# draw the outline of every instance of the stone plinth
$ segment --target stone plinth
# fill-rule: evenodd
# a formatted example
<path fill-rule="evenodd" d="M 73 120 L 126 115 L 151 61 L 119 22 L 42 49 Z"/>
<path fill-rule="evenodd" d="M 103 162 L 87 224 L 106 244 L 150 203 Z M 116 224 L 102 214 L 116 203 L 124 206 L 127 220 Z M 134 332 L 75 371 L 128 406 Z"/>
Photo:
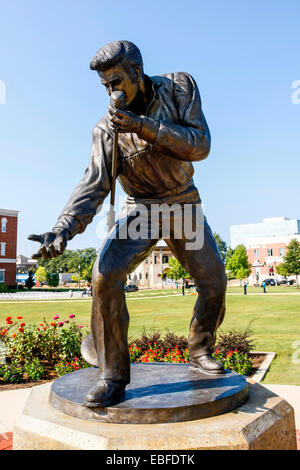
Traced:
<path fill-rule="evenodd" d="M 24 449 L 70 450 L 74 449 L 93 450 L 201 450 L 207 449 L 214 450 L 226 449 L 231 450 L 271 450 L 275 449 L 296 450 L 296 435 L 293 408 L 284 400 L 259 384 L 248 381 L 249 393 L 249 398 L 247 402 L 235 410 L 218 416 L 177 423 L 143 424 L 120 424 L 102 423 L 98 421 L 89 421 L 69 416 L 55 409 L 49 402 L 49 396 L 51 384 L 45 384 L 33 388 L 23 412 L 14 429 L 14 449 L 19 450 Z"/>
<path fill-rule="evenodd" d="M 198 369 L 193 368 L 186 364 L 154 363 L 140 364 L 131 364 L 131 380 L 122 399 L 119 399 L 117 404 L 107 407 L 88 408 L 82 404 L 88 391 L 97 383 L 99 372 L 98 368 L 86 368 L 63 376 L 55 380 L 51 388 L 50 403 L 59 410 L 73 417 L 110 423 L 125 424 L 152 424 L 188 421 L 218 415 L 236 408 L 243 404 L 248 398 L 248 386 L 244 377 L 231 371 L 218 376 L 204 374 Z"/>

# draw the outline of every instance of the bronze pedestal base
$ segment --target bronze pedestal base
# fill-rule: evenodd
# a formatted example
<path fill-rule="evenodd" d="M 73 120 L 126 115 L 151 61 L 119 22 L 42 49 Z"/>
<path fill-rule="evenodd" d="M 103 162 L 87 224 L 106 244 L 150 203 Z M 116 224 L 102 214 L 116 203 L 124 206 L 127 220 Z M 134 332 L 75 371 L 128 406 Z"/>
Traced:
<path fill-rule="evenodd" d="M 89 389 L 97 382 L 99 372 L 97 368 L 90 368 L 79 370 L 61 377 L 52 384 L 49 401 L 54 407 L 66 414 L 78 418 L 106 423 L 141 424 L 183 422 L 211 417 L 230 411 L 242 405 L 248 398 L 248 387 L 245 378 L 238 374 L 227 371 L 225 375 L 217 376 L 207 375 L 185 364 L 156 363 L 146 364 L 131 364 L 131 383 L 127 386 L 125 394 L 118 403 L 108 407 L 90 408 L 83 405 L 84 398 Z"/>

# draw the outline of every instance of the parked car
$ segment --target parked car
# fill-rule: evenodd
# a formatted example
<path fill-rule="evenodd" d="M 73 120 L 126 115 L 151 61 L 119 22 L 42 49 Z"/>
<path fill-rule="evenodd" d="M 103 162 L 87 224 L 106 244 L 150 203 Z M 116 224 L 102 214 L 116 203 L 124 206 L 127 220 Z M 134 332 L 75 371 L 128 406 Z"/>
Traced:
<path fill-rule="evenodd" d="M 125 287 L 125 292 L 135 292 L 139 290 L 138 286 L 131 284 L 126 286 Z"/>
<path fill-rule="evenodd" d="M 277 285 L 287 284 L 288 285 L 293 285 L 295 281 L 296 280 L 291 280 L 283 279 L 281 280 L 277 280 Z"/>
<path fill-rule="evenodd" d="M 276 284 L 275 280 L 272 278 L 268 278 L 270 279 L 265 279 L 264 281 L 266 286 L 275 286 Z"/>

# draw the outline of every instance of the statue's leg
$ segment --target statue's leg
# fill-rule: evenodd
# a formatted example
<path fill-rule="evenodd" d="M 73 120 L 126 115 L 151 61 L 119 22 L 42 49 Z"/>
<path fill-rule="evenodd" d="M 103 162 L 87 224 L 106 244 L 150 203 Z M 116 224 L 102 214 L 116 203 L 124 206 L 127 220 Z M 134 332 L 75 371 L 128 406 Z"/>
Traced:
<path fill-rule="evenodd" d="M 225 268 L 223 263 L 215 240 L 206 219 L 204 219 L 204 224 L 198 228 L 204 230 L 204 240 L 202 248 L 189 250 L 185 248 L 188 241 L 184 235 L 181 239 L 171 239 L 166 241 L 174 255 L 180 262 L 195 281 L 198 297 L 195 304 L 192 319 L 190 325 L 190 330 L 188 343 L 191 363 L 195 365 L 206 372 L 215 374 L 222 373 L 223 369 L 222 365 L 211 358 L 215 341 L 216 331 L 223 320 L 225 313 L 225 303 L 226 281 Z"/>
<path fill-rule="evenodd" d="M 100 406 L 108 403 L 118 392 L 122 392 L 130 380 L 130 367 L 127 334 L 129 321 L 129 316 L 126 304 L 124 285 L 127 275 L 135 269 L 151 252 L 158 240 L 144 239 L 133 240 L 129 238 L 123 239 L 107 239 L 98 255 L 93 268 L 93 296 L 91 325 L 94 342 L 98 357 L 99 371 L 99 382 L 88 394 L 85 399 L 85 403 L 89 406 Z"/>

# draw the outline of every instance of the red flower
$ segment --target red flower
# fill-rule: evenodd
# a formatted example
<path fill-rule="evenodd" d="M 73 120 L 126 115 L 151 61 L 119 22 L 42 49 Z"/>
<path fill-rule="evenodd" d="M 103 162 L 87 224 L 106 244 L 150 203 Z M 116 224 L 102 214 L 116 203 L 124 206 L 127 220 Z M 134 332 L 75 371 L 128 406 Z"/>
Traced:
<path fill-rule="evenodd" d="M 20 324 L 20 327 L 24 327 L 25 325 L 24 321 L 23 323 Z"/>
<path fill-rule="evenodd" d="M 56 323 L 55 322 L 51 322 L 50 325 L 50 326 L 54 326 L 52 327 L 56 326 Z"/>
<path fill-rule="evenodd" d="M 24 332 L 24 328 L 22 327 L 21 327 L 17 330 L 20 332 Z"/>
<path fill-rule="evenodd" d="M 13 321 L 12 320 L 8 320 L 7 323 L 9 325 L 13 323 Z"/>
<path fill-rule="evenodd" d="M 14 333 L 10 336 L 13 338 L 15 338 L 17 334 L 18 333 Z"/>
<path fill-rule="evenodd" d="M 1 335 L 4 336 L 6 334 L 7 330 L 5 329 L 1 331 Z"/>
<path fill-rule="evenodd" d="M 6 318 L 6 321 L 8 321 L 12 320 L 12 316 L 11 318 L 10 316 Z"/>
<path fill-rule="evenodd" d="M 23 319 L 23 317 L 21 316 L 17 316 L 17 319 Z"/>

